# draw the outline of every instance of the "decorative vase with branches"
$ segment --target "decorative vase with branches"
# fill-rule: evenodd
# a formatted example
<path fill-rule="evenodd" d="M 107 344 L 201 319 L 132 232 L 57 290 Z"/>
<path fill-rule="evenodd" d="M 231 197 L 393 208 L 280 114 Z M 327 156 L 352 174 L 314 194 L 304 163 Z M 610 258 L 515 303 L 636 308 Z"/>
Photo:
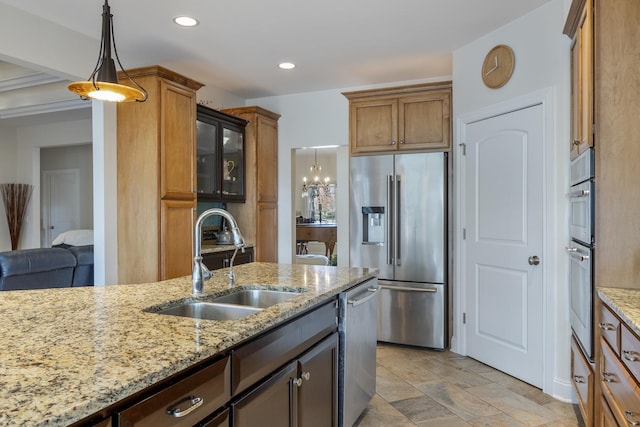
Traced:
<path fill-rule="evenodd" d="M 4 203 L 11 242 L 12 250 L 16 250 L 18 246 L 25 213 L 33 191 L 33 186 L 29 184 L 6 183 L 0 185 L 0 191 Z"/>

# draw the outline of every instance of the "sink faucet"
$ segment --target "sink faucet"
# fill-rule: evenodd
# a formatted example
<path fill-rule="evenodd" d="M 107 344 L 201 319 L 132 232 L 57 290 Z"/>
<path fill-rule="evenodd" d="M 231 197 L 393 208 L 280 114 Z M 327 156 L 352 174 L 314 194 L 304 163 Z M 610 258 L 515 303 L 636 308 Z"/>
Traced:
<path fill-rule="evenodd" d="M 193 289 L 193 295 L 203 294 L 204 281 L 210 278 L 212 274 L 202 262 L 201 249 L 201 240 L 202 224 L 204 220 L 213 215 L 218 215 L 227 220 L 232 233 L 235 250 L 231 261 L 228 275 L 229 279 L 229 286 L 233 286 L 235 277 L 233 271 L 233 261 L 239 248 L 244 253 L 245 241 L 234 218 L 228 211 L 218 208 L 211 208 L 202 213 L 197 219 L 195 226 L 194 237 L 194 263 L 192 275 Z"/>

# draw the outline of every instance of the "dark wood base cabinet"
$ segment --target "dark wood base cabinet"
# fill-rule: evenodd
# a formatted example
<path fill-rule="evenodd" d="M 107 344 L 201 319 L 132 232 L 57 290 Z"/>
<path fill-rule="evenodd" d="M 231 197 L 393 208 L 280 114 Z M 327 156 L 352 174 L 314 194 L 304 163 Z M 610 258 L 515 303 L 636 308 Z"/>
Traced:
<path fill-rule="evenodd" d="M 230 422 L 230 410 L 226 408 L 223 412 L 218 415 L 213 417 L 213 419 L 206 421 L 202 424 L 202 427 L 228 427 Z"/>
<path fill-rule="evenodd" d="M 328 427 L 337 426 L 338 361 L 337 300 L 333 299 L 217 357 L 202 368 L 194 368 L 189 372 L 168 380 L 140 394 L 136 401 L 124 402 L 113 417 L 115 426 L 124 427 L 200 426 L 205 427 L 250 427 L 259 426 Z"/>
<path fill-rule="evenodd" d="M 291 403 L 293 388 L 292 383 L 296 376 L 297 368 L 296 363 L 291 363 L 237 402 L 232 404 L 233 422 L 233 426 L 238 427 L 250 427 L 262 425 L 283 426 L 291 426 L 292 413 L 292 403 Z"/>
<path fill-rule="evenodd" d="M 215 270 L 223 268 L 229 268 L 231 260 L 234 250 L 227 251 L 207 253 L 202 255 L 205 266 L 210 270 Z M 253 262 L 254 258 L 254 253 L 253 248 L 245 248 L 245 252 L 238 251 L 234 260 L 234 265 L 244 264 Z"/>
<path fill-rule="evenodd" d="M 338 334 L 334 333 L 303 355 L 296 361 L 289 364 L 260 386 L 232 405 L 233 426 L 238 427 L 270 426 L 329 427 L 337 425 L 337 388 Z"/>

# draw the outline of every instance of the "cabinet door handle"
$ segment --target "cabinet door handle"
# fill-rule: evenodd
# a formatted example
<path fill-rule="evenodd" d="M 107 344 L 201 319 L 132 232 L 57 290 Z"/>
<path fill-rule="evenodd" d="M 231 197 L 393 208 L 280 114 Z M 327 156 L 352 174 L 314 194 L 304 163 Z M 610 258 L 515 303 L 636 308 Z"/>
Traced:
<path fill-rule="evenodd" d="M 302 386 L 302 382 L 303 382 L 302 378 L 295 378 L 297 379 L 293 379 L 293 383 L 298 387 L 301 387 Z"/>
<path fill-rule="evenodd" d="M 623 357 L 628 361 L 634 362 L 639 360 L 639 359 L 636 355 L 635 357 L 636 352 L 628 350 L 623 350 L 622 353 L 623 353 Z"/>
<path fill-rule="evenodd" d="M 574 382 L 577 383 L 585 383 L 585 381 L 584 376 L 576 375 L 574 375 Z"/>
<path fill-rule="evenodd" d="M 301 376 L 304 380 L 309 381 L 310 379 L 310 372 L 303 372 Z"/>
<path fill-rule="evenodd" d="M 202 405 L 204 401 L 203 398 L 195 396 L 189 396 L 179 402 L 173 407 L 167 409 L 167 414 L 171 415 L 177 418 L 183 417 L 189 414 Z M 190 406 L 182 411 L 178 405 L 185 402 L 189 402 Z"/>
<path fill-rule="evenodd" d="M 602 380 L 606 382 L 613 383 L 615 383 L 616 382 L 616 378 L 615 374 L 606 372 L 602 372 Z"/>
<path fill-rule="evenodd" d="M 638 417 L 638 414 L 634 413 L 635 412 L 629 410 L 625 410 L 624 415 L 624 417 L 628 424 L 632 426 L 636 426 L 640 425 L 640 417 Z M 634 418 L 636 419 L 631 419 Z"/>
<path fill-rule="evenodd" d="M 581 141 L 578 139 L 574 139 L 573 141 L 573 145 L 578 146 L 580 145 Z"/>
<path fill-rule="evenodd" d="M 391 143 L 391 145 L 395 145 L 394 146 L 398 143 L 394 140 L 392 140 Z"/>
<path fill-rule="evenodd" d="M 400 144 L 402 145 L 406 143 L 405 142 L 404 140 L 400 140 Z"/>
<path fill-rule="evenodd" d="M 615 331 L 613 330 L 617 329 L 612 324 L 604 322 L 600 322 L 602 323 L 599 323 L 599 327 L 603 330 Z"/>

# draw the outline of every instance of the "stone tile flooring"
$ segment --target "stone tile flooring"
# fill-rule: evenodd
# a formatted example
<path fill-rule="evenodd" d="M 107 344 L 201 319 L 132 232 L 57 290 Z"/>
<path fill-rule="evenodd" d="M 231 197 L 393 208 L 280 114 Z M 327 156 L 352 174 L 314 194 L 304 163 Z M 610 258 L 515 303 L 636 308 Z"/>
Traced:
<path fill-rule="evenodd" d="M 441 352 L 388 344 L 379 344 L 377 352 L 377 392 L 368 407 L 356 423 L 356 427 L 401 427 L 406 426 L 433 427 L 438 426 L 447 427 L 478 426 L 505 427 L 533 426 L 558 427 L 581 426 L 571 404 L 561 402 L 545 394 L 541 390 L 470 358 L 461 356 L 449 351 Z"/>

